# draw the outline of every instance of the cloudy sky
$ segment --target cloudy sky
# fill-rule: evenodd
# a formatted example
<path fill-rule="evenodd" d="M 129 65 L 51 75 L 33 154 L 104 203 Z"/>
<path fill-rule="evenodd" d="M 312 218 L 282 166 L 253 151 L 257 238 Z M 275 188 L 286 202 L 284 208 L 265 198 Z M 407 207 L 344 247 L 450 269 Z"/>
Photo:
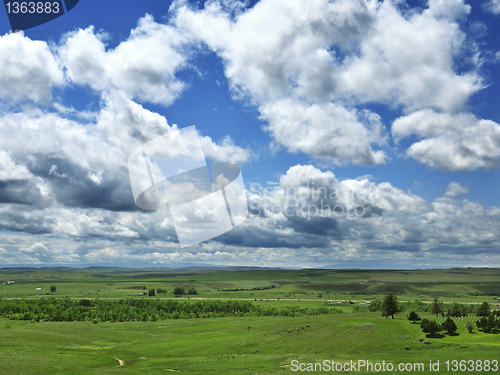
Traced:
<path fill-rule="evenodd" d="M 500 1 L 448 0 L 284 0 L 191 2 L 186 0 L 83 0 L 65 16 L 23 32 L 11 33 L 6 11 L 0 10 L 0 266 L 92 265 L 149 266 L 227 265 L 235 266 L 400 268 L 468 266 L 500 267 Z M 240 165 L 248 195 L 249 216 L 235 229 L 211 240 L 181 249 L 170 211 L 144 211 L 135 205 L 126 161 L 133 150 L 156 137 L 195 124 L 207 162 L 226 162 Z"/>

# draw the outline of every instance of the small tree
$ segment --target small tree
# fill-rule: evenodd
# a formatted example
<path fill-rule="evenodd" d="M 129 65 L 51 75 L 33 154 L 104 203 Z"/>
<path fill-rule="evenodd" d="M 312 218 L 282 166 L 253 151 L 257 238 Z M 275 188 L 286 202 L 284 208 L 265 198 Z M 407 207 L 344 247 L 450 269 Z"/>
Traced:
<path fill-rule="evenodd" d="M 421 322 L 421 327 L 423 332 L 429 334 L 426 336 L 430 337 L 435 336 L 437 332 L 442 331 L 442 326 L 438 325 L 436 321 L 431 321 L 427 319 L 423 319 Z"/>
<path fill-rule="evenodd" d="M 397 297 L 394 295 L 387 295 L 384 300 L 382 306 L 382 316 L 385 316 L 386 318 L 390 315 L 394 320 L 394 314 L 396 314 L 400 312 L 401 311 L 398 304 Z"/>
<path fill-rule="evenodd" d="M 55 286 L 51 286 L 50 290 L 52 293 L 56 292 L 57 287 Z"/>
<path fill-rule="evenodd" d="M 436 317 L 438 317 L 438 314 L 441 313 L 442 313 L 442 308 L 440 303 L 437 298 L 434 298 L 432 303 L 431 304 L 431 312 L 432 314 L 436 314 Z"/>
<path fill-rule="evenodd" d="M 443 329 L 447 331 L 449 335 L 453 335 L 457 330 L 458 328 L 455 322 L 449 317 L 443 322 L 442 327 Z"/>
<path fill-rule="evenodd" d="M 471 322 L 467 322 L 466 325 L 467 330 L 468 328 L 469 333 L 472 333 L 474 327 L 472 323 Z"/>
<path fill-rule="evenodd" d="M 488 302 L 484 301 L 479 307 L 477 311 L 477 316 L 480 317 L 488 317 L 490 314 L 490 308 Z"/>
<path fill-rule="evenodd" d="M 421 319 L 415 311 L 411 311 L 413 312 L 410 312 L 408 316 L 407 315 L 408 320 L 412 321 L 415 325 L 416 321 L 420 321 Z"/>
<path fill-rule="evenodd" d="M 148 296 L 155 296 L 155 290 L 154 289 L 150 289 L 148 293 Z"/>
<path fill-rule="evenodd" d="M 190 288 L 188 292 L 188 294 L 192 295 L 196 295 L 197 293 L 197 292 L 195 288 Z"/>
<path fill-rule="evenodd" d="M 185 289 L 182 287 L 176 287 L 174 290 L 174 294 L 177 295 L 185 294 Z"/>

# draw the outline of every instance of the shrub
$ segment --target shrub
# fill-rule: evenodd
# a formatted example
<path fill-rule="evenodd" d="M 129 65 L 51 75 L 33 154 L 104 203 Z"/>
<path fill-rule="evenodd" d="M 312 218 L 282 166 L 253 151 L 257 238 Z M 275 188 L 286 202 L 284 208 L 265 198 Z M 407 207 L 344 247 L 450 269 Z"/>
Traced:
<path fill-rule="evenodd" d="M 195 288 L 190 288 L 188 292 L 188 294 L 193 295 L 194 295 L 198 294 Z"/>
<path fill-rule="evenodd" d="M 438 325 L 436 321 L 431 321 L 427 319 L 423 319 L 421 322 L 421 326 L 422 330 L 424 333 L 428 333 L 428 337 L 430 337 L 435 336 L 438 332 L 442 330 L 442 326 Z"/>
<path fill-rule="evenodd" d="M 474 327 L 472 323 L 471 322 L 467 322 L 466 325 L 467 330 L 468 328 L 469 333 L 472 333 Z"/>
<path fill-rule="evenodd" d="M 368 307 L 369 311 L 373 312 L 377 311 L 381 311 L 382 309 L 382 301 L 380 300 L 375 300 L 371 301 Z"/>
<path fill-rule="evenodd" d="M 408 316 L 407 315 L 408 320 L 413 321 L 413 323 L 416 323 L 416 321 L 420 321 L 421 319 L 415 311 L 411 311 L 413 312 L 410 312 Z"/>
<path fill-rule="evenodd" d="M 359 312 L 367 312 L 368 310 L 369 309 L 365 306 L 354 305 L 353 310 L 352 310 L 354 313 Z"/>
<path fill-rule="evenodd" d="M 52 293 L 56 292 L 57 287 L 55 286 L 51 286 L 50 290 Z"/>

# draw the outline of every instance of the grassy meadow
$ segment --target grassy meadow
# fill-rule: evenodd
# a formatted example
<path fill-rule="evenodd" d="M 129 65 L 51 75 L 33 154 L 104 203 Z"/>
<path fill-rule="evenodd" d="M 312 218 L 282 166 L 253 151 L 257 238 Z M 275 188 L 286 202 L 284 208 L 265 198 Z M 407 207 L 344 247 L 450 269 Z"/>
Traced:
<path fill-rule="evenodd" d="M 15 284 L 0 284 L 0 299 L 32 298 L 117 299 L 124 298 L 241 299 L 268 306 L 298 308 L 323 306 L 327 303 L 344 312 L 336 314 L 287 317 L 277 316 L 252 316 L 197 319 L 173 319 L 157 321 L 107 322 L 34 322 L 0 318 L 0 374 L 165 374 L 169 373 L 204 374 L 292 374 L 291 361 L 307 362 L 366 360 L 374 362 L 411 363 L 425 363 L 425 374 L 430 373 L 428 363 L 440 360 L 442 372 L 447 372 L 443 362 L 447 360 L 500 360 L 500 335 L 484 333 L 475 328 L 473 334 L 466 331 L 465 322 L 475 317 L 454 318 L 458 326 L 458 335 L 427 339 L 419 325 L 410 323 L 406 318 L 407 311 L 396 315 L 396 319 L 385 318 L 378 312 L 356 311 L 360 303 L 381 299 L 387 294 L 396 294 L 400 301 L 421 300 L 428 303 L 436 296 L 443 302 L 479 303 L 486 301 L 496 309 L 496 293 L 500 294 L 500 269 L 469 269 L 390 271 L 386 270 L 273 270 L 260 269 L 208 270 L 186 270 L 99 268 L 83 269 L 25 269 L 0 269 L 0 281 L 15 281 Z M 175 297 L 172 290 L 178 286 L 197 289 L 198 294 Z M 138 293 L 160 288 L 167 290 L 166 294 L 158 294 L 154 297 L 137 297 Z M 423 318 L 441 319 L 426 313 L 418 313 Z M 482 373 L 486 371 L 465 371 L 469 374 Z M 50 286 L 56 286 L 56 293 L 50 293 Z"/>

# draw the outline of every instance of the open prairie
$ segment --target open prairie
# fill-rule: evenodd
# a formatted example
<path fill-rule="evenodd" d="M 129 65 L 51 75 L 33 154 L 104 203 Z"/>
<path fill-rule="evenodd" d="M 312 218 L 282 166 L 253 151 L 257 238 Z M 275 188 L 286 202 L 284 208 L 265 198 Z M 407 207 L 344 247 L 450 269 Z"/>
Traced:
<path fill-rule="evenodd" d="M 500 269 L 490 269 L 382 270 L 296 270 L 252 269 L 243 268 L 214 270 L 194 269 L 171 270 L 158 268 L 152 269 L 98 268 L 77 269 L 73 268 L 21 268 L 7 269 L 0 269 L 0 279 L 3 283 L 15 281 L 12 285 L 0 285 L 0 298 L 22 298 L 46 296 L 52 286 L 56 286 L 57 290 L 54 296 L 68 296 L 72 298 L 118 298 L 131 297 L 153 288 L 161 288 L 167 291 L 161 298 L 173 298 L 174 287 L 195 288 L 198 293 L 195 298 L 303 299 L 326 300 L 370 300 L 374 297 L 389 294 L 397 294 L 400 300 L 427 299 L 437 296 L 444 301 L 471 302 L 483 302 L 500 293 Z"/>
<path fill-rule="evenodd" d="M 500 360 L 500 339 L 498 334 L 484 333 L 475 327 L 472 334 L 465 327 L 466 320 L 475 321 L 475 314 L 455 319 L 458 326 L 457 335 L 428 339 L 418 325 L 407 321 L 408 310 L 395 315 L 395 319 L 381 317 L 380 311 L 370 312 L 363 303 L 383 299 L 386 294 L 396 294 L 400 301 L 431 301 L 436 297 L 443 302 L 459 302 L 470 305 L 488 301 L 492 309 L 496 308 L 496 292 L 500 292 L 500 271 L 495 269 L 471 269 L 382 271 L 350 270 L 244 270 L 84 269 L 1 269 L 2 282 L 14 281 L 14 284 L 1 284 L 1 303 L 24 298 L 48 298 L 78 300 L 116 300 L 129 298 L 148 300 L 169 298 L 189 303 L 211 300 L 247 300 L 254 304 L 298 311 L 326 306 L 342 311 L 333 314 L 282 316 L 230 316 L 215 318 L 171 319 L 152 321 L 99 321 L 96 325 L 90 321 L 64 322 L 0 319 L 0 374 L 158 374 L 176 372 L 191 374 L 277 374 L 294 373 L 292 364 L 321 362 L 348 363 L 360 360 L 398 364 L 424 364 L 422 374 L 433 373 L 428 364 L 440 362 L 440 372 L 447 372 L 445 361 L 489 361 Z M 174 287 L 195 288 L 198 294 L 174 297 Z M 136 294 L 159 288 L 168 291 L 149 297 Z M 418 314 L 423 318 L 439 319 L 424 311 Z M 454 373 L 486 373 L 478 370 L 461 372 Z M 374 373 L 365 369 L 356 369 L 360 373 Z M 56 292 L 50 293 L 50 286 L 56 286 Z"/>

